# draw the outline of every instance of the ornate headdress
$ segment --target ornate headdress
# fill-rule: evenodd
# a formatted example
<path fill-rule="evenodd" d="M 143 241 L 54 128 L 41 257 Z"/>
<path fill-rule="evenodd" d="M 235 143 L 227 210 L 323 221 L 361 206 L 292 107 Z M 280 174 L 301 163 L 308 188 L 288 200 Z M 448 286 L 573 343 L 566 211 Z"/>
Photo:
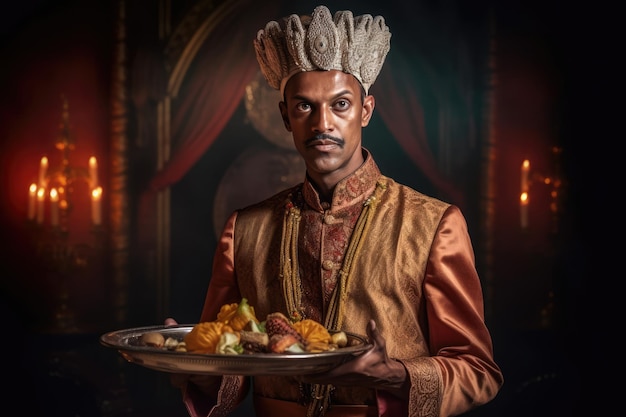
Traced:
<path fill-rule="evenodd" d="M 369 14 L 353 17 L 352 11 L 337 11 L 333 18 L 327 6 L 317 6 L 311 16 L 300 16 L 293 14 L 283 19 L 283 27 L 276 21 L 271 21 L 262 29 L 258 31 L 254 44 L 257 58 L 262 72 L 269 85 L 283 94 L 285 85 L 288 79 L 297 72 L 319 70 L 339 70 L 353 75 L 362 85 L 367 93 L 370 87 L 378 76 L 390 47 L 390 32 L 382 16 L 373 17 Z"/>

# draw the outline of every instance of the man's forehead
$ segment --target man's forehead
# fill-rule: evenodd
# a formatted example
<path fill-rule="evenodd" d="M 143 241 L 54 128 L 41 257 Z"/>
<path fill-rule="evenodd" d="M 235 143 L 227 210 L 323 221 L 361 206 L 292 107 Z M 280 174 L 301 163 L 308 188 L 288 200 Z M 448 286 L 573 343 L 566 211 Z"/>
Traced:
<path fill-rule="evenodd" d="M 298 73 L 291 77 L 286 86 L 285 93 L 291 95 L 299 95 L 311 93 L 332 95 L 344 93 L 356 95 L 360 95 L 361 87 L 359 82 L 353 75 L 337 70 L 317 70 Z"/>

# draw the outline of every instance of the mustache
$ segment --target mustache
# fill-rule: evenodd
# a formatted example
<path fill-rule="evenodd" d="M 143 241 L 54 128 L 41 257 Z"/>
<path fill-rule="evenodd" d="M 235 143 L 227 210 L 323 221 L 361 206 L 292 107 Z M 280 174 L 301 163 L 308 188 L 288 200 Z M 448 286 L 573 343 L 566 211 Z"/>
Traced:
<path fill-rule="evenodd" d="M 329 134 L 323 133 L 322 134 L 318 134 L 306 140 L 305 143 L 306 146 L 311 146 L 312 143 L 321 140 L 325 140 L 323 139 L 329 140 L 341 147 L 344 147 L 345 143 L 345 140 L 339 137 L 336 137 Z"/>

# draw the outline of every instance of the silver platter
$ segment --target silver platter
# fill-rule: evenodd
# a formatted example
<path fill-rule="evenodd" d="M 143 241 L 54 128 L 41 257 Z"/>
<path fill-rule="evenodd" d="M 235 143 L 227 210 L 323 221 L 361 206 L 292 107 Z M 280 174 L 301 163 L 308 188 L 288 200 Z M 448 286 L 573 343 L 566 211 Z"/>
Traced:
<path fill-rule="evenodd" d="M 139 341 L 144 333 L 159 332 L 166 338 L 171 337 L 181 341 L 187 333 L 191 331 L 194 325 L 179 325 L 177 326 L 148 326 L 115 331 L 104 334 L 99 339 L 103 346 L 115 349 L 129 362 L 158 371 L 174 373 L 181 373 L 215 375 L 243 375 L 247 376 L 270 375 L 292 376 L 324 372 L 352 359 L 371 347 L 365 337 L 346 332 L 349 346 L 329 352 L 298 354 L 282 354 L 266 353 L 237 355 L 203 354 L 170 351 L 163 348 L 142 346 Z"/>

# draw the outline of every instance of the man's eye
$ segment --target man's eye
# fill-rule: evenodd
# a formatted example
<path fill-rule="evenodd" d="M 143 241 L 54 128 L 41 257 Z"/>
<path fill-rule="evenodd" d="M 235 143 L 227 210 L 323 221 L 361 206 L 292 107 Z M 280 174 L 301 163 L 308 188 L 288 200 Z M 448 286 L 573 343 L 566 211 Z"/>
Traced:
<path fill-rule="evenodd" d="M 340 100 L 336 102 L 335 107 L 339 109 L 345 109 L 349 107 L 349 102 L 346 100 Z"/>
<path fill-rule="evenodd" d="M 299 110 L 302 111 L 306 111 L 310 109 L 310 105 L 307 103 L 300 103 L 295 107 Z"/>

